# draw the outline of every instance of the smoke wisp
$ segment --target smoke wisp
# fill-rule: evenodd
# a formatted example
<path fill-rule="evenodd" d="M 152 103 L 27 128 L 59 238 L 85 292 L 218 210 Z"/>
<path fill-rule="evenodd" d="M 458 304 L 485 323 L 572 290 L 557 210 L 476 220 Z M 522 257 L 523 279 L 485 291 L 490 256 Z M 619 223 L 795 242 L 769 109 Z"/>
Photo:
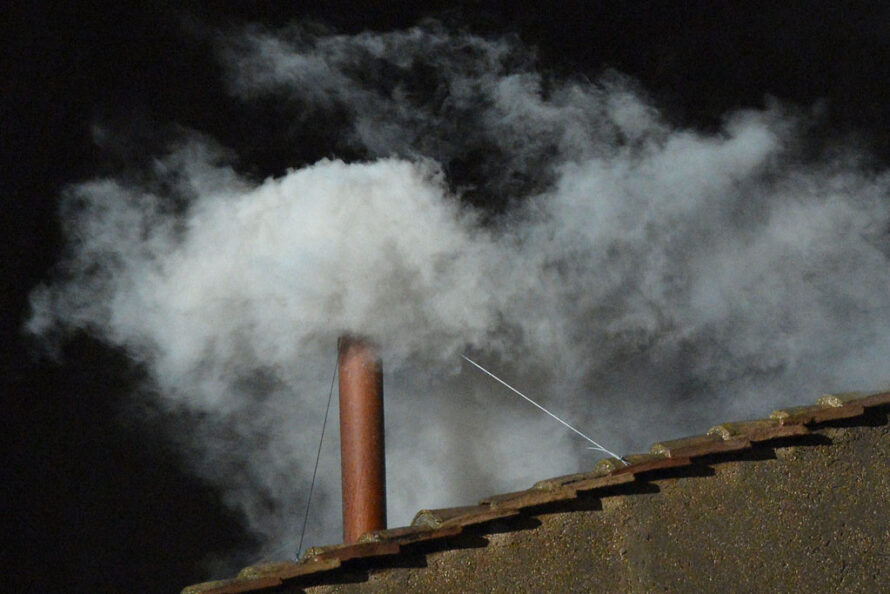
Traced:
<path fill-rule="evenodd" d="M 460 362 L 459 354 L 469 350 L 490 368 L 610 448 L 622 452 L 646 448 L 651 441 L 701 431 L 724 419 L 766 414 L 777 405 L 813 400 L 819 392 L 876 388 L 886 384 L 890 348 L 889 175 L 867 169 L 852 150 L 815 162 L 801 158 L 797 147 L 806 140 L 805 120 L 778 107 L 727 114 L 722 130 L 705 132 L 673 126 L 631 79 L 610 72 L 598 80 L 562 79 L 536 71 L 535 55 L 513 38 L 488 39 L 429 26 L 399 32 L 350 36 L 319 34 L 296 26 L 281 32 L 250 28 L 218 40 L 232 92 L 248 107 L 271 96 L 289 107 L 294 141 L 319 121 L 338 121 L 331 157 L 260 182 L 235 172 L 224 149 L 195 134 L 185 139 L 144 175 L 145 183 L 114 175 L 71 186 L 61 200 L 61 217 L 69 245 L 56 277 L 34 291 L 28 330 L 44 337 L 79 328 L 126 350 L 147 369 L 166 406 L 204 415 L 191 443 L 195 471 L 217 484 L 266 544 L 265 555 L 283 557 L 294 551 L 339 333 L 368 333 L 382 345 L 386 370 L 389 512 L 392 525 L 405 525 L 417 509 L 464 504 L 496 491 L 523 487 L 536 480 L 593 466 L 595 459 L 573 435 Z M 339 484 L 335 422 L 322 458 L 321 479 L 307 541 L 317 544 L 339 541 Z"/>

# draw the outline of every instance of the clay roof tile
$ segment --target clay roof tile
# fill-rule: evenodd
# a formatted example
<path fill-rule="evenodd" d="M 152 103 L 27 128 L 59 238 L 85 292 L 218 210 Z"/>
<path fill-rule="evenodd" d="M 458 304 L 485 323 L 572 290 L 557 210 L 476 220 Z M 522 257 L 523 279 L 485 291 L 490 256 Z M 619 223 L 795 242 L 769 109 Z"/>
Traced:
<path fill-rule="evenodd" d="M 575 499 L 577 495 L 576 491 L 569 487 L 558 487 L 550 489 L 533 488 L 522 491 L 492 496 L 482 500 L 479 504 L 490 505 L 492 509 L 508 509 L 521 510 L 547 504 Z"/>
<path fill-rule="evenodd" d="M 422 510 L 418 512 L 412 522 L 412 526 L 427 526 L 433 528 L 453 526 L 467 526 L 480 524 L 517 515 L 516 511 L 507 509 L 503 510 L 495 510 L 487 505 L 481 505 L 429 510 Z"/>
<path fill-rule="evenodd" d="M 237 578 L 207 582 L 189 586 L 182 590 L 182 594 L 235 594 L 263 590 L 281 585 L 281 580 L 273 577 L 262 577 L 260 578 Z"/>
<path fill-rule="evenodd" d="M 246 567 L 238 574 L 238 578 L 249 578 L 272 577 L 282 580 L 328 571 L 340 567 L 341 563 L 340 559 L 324 559 L 304 562 L 286 561 L 259 564 Z"/>
<path fill-rule="evenodd" d="M 354 544 L 345 544 L 316 547 L 312 547 L 305 553 L 301 562 L 307 563 L 331 560 L 337 560 L 343 562 L 355 559 L 386 556 L 396 554 L 401 550 L 397 543 L 385 542 L 363 542 Z"/>

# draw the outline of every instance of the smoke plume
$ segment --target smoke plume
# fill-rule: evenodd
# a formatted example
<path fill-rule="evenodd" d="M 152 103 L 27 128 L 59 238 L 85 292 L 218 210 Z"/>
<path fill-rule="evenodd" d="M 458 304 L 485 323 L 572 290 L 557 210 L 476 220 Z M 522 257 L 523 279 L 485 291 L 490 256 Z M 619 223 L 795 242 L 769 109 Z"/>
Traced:
<path fill-rule="evenodd" d="M 236 172 L 230 152 L 196 133 L 188 135 L 140 176 L 110 176 L 71 186 L 61 200 L 61 218 L 69 246 L 54 278 L 33 292 L 29 331 L 50 338 L 78 328 L 125 350 L 146 369 L 167 408 L 199 413 L 202 421 L 188 444 L 195 471 L 217 484 L 265 544 L 263 555 L 282 558 L 294 553 L 340 333 L 368 333 L 384 351 L 390 523 L 404 526 L 420 507 L 463 505 L 496 491 L 523 488 L 538 479 L 592 467 L 597 457 L 570 433 L 459 359 L 464 351 L 615 451 L 644 451 L 652 441 L 705 430 L 721 420 L 767 415 L 777 405 L 812 401 L 819 393 L 885 386 L 890 348 L 889 175 L 865 167 L 862 155 L 840 148 L 818 161 L 804 156 L 808 119 L 781 106 L 727 114 L 721 129 L 707 132 L 676 126 L 630 78 L 611 71 L 594 81 L 539 72 L 533 52 L 511 37 L 489 39 L 429 26 L 399 32 L 342 36 L 296 26 L 274 32 L 253 27 L 217 39 L 231 92 L 247 108 L 273 100 L 285 116 L 280 129 L 296 156 L 307 136 L 329 135 L 330 157 L 261 181 Z M 329 427 L 307 539 L 312 545 L 339 541 L 339 485 L 335 422 Z"/>

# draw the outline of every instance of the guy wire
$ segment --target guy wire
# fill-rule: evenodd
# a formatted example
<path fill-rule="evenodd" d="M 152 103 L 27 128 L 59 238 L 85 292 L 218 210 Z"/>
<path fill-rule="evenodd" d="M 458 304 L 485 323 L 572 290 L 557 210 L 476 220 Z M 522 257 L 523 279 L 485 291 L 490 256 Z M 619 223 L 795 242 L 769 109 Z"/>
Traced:
<path fill-rule="evenodd" d="M 616 454 L 607 449 L 539 404 L 480 365 L 462 354 L 461 357 L 468 362 L 530 403 L 566 427 L 595 446 L 590 448 L 607 454 L 615 458 L 627 465 L 629 464 L 623 457 Z"/>
<path fill-rule="evenodd" d="M 332 398 L 334 384 L 337 374 L 337 365 L 335 365 L 334 372 L 332 376 L 326 410 L 324 416 L 314 469 L 308 495 L 304 517 L 296 559 L 299 560 L 302 548 L 310 510 L 311 500 L 316 480 L 322 446 Z"/>

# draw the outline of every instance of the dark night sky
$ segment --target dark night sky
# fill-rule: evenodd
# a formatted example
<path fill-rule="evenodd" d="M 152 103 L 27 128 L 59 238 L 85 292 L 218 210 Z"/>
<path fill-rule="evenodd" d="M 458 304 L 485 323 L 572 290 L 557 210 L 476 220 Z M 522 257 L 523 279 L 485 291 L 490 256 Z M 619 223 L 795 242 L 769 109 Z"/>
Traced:
<path fill-rule="evenodd" d="M 814 135 L 868 146 L 879 165 L 890 159 L 890 10 L 879 3 L 673 2 L 566 2 L 514 5 L 503 2 L 391 3 L 327 2 L 323 3 L 261 2 L 49 2 L 10 2 L 3 8 L 2 113 L 2 259 L 4 301 L 0 314 L 5 476 L 0 495 L 7 539 L 1 550 L 5 590 L 19 592 L 169 592 L 208 578 L 202 562 L 210 554 L 234 549 L 250 540 L 236 517 L 225 510 L 213 488 L 188 475 L 170 439 L 188 422 L 166 418 L 132 392 L 141 374 L 123 355 L 84 336 L 73 336 L 59 362 L 48 361 L 21 333 L 29 291 L 48 275 L 63 246 L 55 211 L 59 193 L 65 185 L 115 167 L 114 159 L 139 157 L 101 154 L 90 139 L 94 123 L 141 122 L 145 130 L 174 123 L 204 132 L 238 151 L 241 169 L 260 178 L 329 155 L 330 143 L 323 128 L 301 145 L 300 153 L 282 151 L 274 105 L 247 113 L 223 92 L 220 69 L 202 31 L 253 20 L 276 26 L 307 17 L 344 32 L 403 28 L 427 16 L 481 33 L 516 32 L 526 43 L 538 46 L 543 68 L 595 76 L 609 66 L 635 77 L 676 122 L 695 127 L 713 127 L 728 109 L 762 105 L 769 95 L 810 110 L 819 101 L 826 109 Z"/>

